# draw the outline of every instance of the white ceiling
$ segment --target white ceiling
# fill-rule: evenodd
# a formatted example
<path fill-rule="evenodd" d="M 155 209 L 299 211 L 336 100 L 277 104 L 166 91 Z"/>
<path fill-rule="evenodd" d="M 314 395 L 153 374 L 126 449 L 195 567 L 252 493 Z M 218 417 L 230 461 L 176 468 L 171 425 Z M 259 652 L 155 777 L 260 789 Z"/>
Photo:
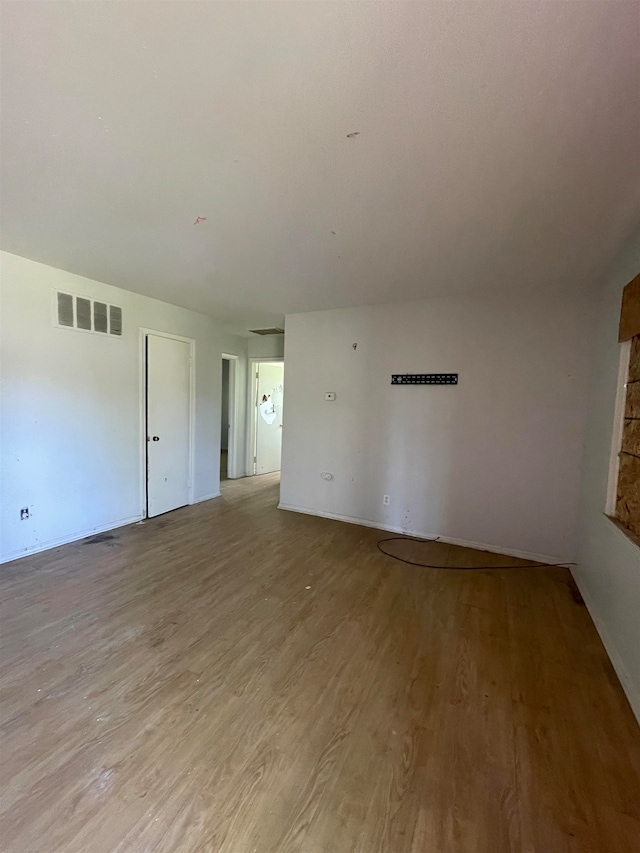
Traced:
<path fill-rule="evenodd" d="M 592 286 L 640 216 L 640 5 L 636 2 L 226 2 L 23 2 L 2 2 L 2 247 L 17 254 L 220 317 L 237 330 L 280 324 L 284 313 L 418 298 L 454 291 Z"/>

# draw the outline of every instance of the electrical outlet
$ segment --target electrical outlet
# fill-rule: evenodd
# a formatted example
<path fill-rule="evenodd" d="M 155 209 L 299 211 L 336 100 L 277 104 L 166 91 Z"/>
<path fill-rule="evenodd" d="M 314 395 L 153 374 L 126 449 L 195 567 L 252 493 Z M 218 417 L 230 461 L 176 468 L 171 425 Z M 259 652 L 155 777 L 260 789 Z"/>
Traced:
<path fill-rule="evenodd" d="M 20 511 L 20 520 L 25 520 L 29 519 L 30 513 L 29 508 L 27 507 L 22 507 Z"/>
<path fill-rule="evenodd" d="M 383 498 L 383 505 L 388 506 L 390 503 L 390 496 L 388 495 L 384 495 Z"/>

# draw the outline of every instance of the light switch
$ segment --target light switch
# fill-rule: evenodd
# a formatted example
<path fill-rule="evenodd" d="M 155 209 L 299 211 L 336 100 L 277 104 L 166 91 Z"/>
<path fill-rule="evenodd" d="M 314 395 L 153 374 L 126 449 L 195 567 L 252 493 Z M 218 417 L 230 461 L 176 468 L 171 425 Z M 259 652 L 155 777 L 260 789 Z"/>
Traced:
<path fill-rule="evenodd" d="M 325 401 L 335 401 L 336 397 L 336 393 L 334 392 L 325 392 L 325 393 L 324 397 Z"/>

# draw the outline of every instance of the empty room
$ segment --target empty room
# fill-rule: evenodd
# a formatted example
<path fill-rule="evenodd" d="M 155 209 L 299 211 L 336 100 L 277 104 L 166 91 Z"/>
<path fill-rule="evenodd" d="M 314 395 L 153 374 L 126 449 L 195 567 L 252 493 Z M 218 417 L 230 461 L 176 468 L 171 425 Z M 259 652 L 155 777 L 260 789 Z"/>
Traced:
<path fill-rule="evenodd" d="M 640 848 L 640 7 L 638 2 L 242 0 L 0 0 L 0 849 L 9 853 L 636 853 Z"/>

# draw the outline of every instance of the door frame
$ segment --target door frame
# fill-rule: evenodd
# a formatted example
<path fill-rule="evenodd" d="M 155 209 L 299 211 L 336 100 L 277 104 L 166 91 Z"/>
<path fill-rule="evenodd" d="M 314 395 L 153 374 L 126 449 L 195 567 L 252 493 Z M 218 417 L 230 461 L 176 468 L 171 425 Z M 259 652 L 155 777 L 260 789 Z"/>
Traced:
<path fill-rule="evenodd" d="M 256 465 L 255 458 L 256 452 L 258 408 L 257 401 L 257 376 L 256 365 L 262 363 L 280 363 L 284 364 L 285 359 L 282 357 L 274 358 L 252 357 L 249 360 L 249 368 L 251 380 L 248 384 L 248 401 L 247 408 L 249 427 L 247 441 L 247 449 L 246 466 L 247 476 L 256 476 Z"/>
<path fill-rule="evenodd" d="M 140 327 L 139 334 L 139 362 L 140 366 L 139 377 L 139 409 L 140 417 L 139 424 L 140 446 L 140 514 L 142 518 L 148 518 L 147 442 L 147 356 L 146 341 L 148 334 L 183 342 L 189 344 L 190 351 L 189 406 L 189 505 L 194 504 L 194 476 L 195 420 L 195 340 L 190 338 L 154 329 Z"/>
<path fill-rule="evenodd" d="M 221 360 L 229 361 L 229 417 L 227 463 L 227 479 L 235 479 L 239 477 L 237 460 L 239 419 L 238 414 L 239 405 L 238 396 L 238 378 L 237 373 L 239 360 L 239 356 L 224 352 L 221 355 Z M 220 443 L 220 453 L 221 451 L 221 440 Z"/>

